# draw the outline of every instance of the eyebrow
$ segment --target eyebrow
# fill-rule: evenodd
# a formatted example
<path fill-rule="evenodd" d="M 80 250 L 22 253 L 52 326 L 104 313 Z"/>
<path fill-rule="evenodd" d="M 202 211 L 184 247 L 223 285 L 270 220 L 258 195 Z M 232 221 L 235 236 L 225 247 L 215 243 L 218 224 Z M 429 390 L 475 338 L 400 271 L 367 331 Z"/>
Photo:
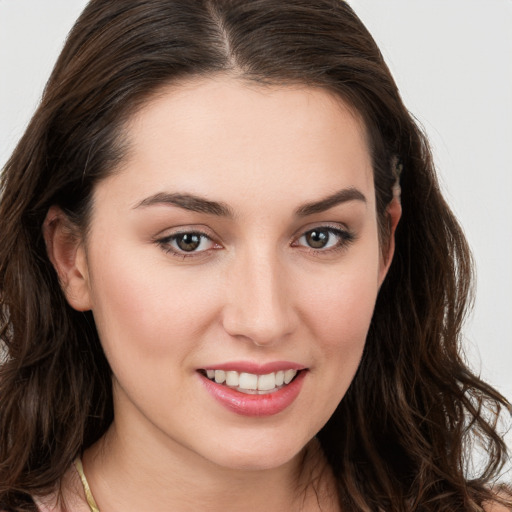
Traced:
<path fill-rule="evenodd" d="M 157 205 L 167 205 L 176 206 L 186 210 L 223 217 L 234 218 L 235 216 L 233 210 L 225 203 L 209 200 L 193 194 L 173 193 L 160 192 L 146 198 L 134 206 L 134 209 Z M 337 192 L 320 200 L 303 204 L 295 210 L 295 216 L 304 217 L 326 211 L 340 204 L 351 201 L 361 201 L 366 204 L 366 196 L 356 188 L 350 187 Z"/>
<path fill-rule="evenodd" d="M 191 211 L 213 215 L 233 218 L 234 214 L 230 207 L 224 203 L 209 200 L 192 194 L 170 193 L 161 192 L 149 197 L 137 204 L 134 208 L 144 207 L 156 205 L 167 205 L 176 206 Z"/>
<path fill-rule="evenodd" d="M 318 201 L 307 203 L 298 208 L 295 213 L 297 217 L 303 217 L 323 212 L 328 210 L 340 204 L 351 201 L 361 201 L 366 204 L 366 198 L 363 193 L 354 187 L 350 187 L 339 191 Z"/>

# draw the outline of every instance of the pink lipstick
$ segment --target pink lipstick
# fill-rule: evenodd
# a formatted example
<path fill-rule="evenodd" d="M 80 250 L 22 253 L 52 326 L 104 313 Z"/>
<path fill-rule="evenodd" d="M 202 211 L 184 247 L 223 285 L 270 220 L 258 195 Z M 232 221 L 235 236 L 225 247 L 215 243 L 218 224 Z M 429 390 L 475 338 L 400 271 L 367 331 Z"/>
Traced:
<path fill-rule="evenodd" d="M 299 394 L 307 371 L 305 367 L 295 363 L 285 362 L 275 362 L 262 365 L 245 362 L 233 362 L 208 367 L 197 371 L 205 388 L 219 403 L 229 410 L 238 414 L 246 416 L 259 417 L 275 415 L 283 411 L 292 404 Z"/>

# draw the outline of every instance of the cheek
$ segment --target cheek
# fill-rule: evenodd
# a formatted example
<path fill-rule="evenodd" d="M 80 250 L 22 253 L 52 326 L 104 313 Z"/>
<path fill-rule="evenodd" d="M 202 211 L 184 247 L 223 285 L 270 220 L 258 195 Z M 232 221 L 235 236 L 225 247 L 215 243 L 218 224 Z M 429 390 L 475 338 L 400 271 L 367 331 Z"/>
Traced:
<path fill-rule="evenodd" d="M 378 290 L 377 272 L 378 268 L 378 259 L 375 264 L 371 264 L 358 270 L 341 271 L 327 279 L 319 286 L 310 291 L 308 299 L 302 306 L 304 322 L 311 330 L 310 335 L 316 344 L 318 366 L 325 375 L 324 384 L 333 407 L 340 401 L 348 388 L 358 368 L 364 348 L 369 327 L 373 313 Z"/>
<path fill-rule="evenodd" d="M 341 271 L 324 280 L 316 286 L 309 290 L 302 305 L 303 314 L 309 317 L 308 325 L 314 326 L 316 333 L 315 338 L 324 342 L 326 349 L 337 351 L 341 345 L 364 344 L 366 336 L 372 316 L 378 291 L 377 270 L 377 265 L 370 265 L 361 269 Z"/>
<path fill-rule="evenodd" d="M 311 412 L 314 419 L 310 433 L 313 436 L 324 426 L 342 400 L 351 384 L 359 366 L 365 345 L 367 335 L 373 312 L 378 289 L 375 268 L 371 265 L 368 272 L 337 272 L 309 293 L 307 301 L 302 303 L 302 325 L 308 328 L 307 337 L 313 356 L 311 368 L 311 381 L 314 385 L 309 389 L 310 393 L 307 410 Z"/>
<path fill-rule="evenodd" d="M 144 253 L 117 251 L 112 247 L 107 258 L 98 258 L 95 266 L 93 257 L 92 290 L 93 313 L 100 338 L 108 359 L 113 363 L 113 359 L 122 358 L 123 362 L 137 366 L 146 360 L 158 365 L 167 364 L 170 357 L 175 361 L 182 361 L 194 340 L 199 338 L 206 323 L 214 314 L 214 305 L 207 287 L 208 282 L 198 276 L 193 279 L 182 273 L 172 272 L 169 267 L 147 257 Z M 122 257 L 123 254 L 131 254 L 130 258 Z"/>

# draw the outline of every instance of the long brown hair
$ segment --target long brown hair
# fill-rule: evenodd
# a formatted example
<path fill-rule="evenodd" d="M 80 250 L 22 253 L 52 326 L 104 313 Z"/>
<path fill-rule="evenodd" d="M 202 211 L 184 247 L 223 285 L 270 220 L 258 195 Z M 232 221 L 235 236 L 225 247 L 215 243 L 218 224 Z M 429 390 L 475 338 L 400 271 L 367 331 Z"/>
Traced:
<path fill-rule="evenodd" d="M 342 510 L 439 511 L 477 510 L 494 495 L 490 486 L 507 458 L 506 446 L 495 430 L 495 417 L 509 402 L 467 368 L 460 355 L 460 331 L 471 295 L 472 261 L 463 233 L 440 193 L 427 140 L 405 108 L 395 84 L 372 37 L 348 5 L 340 0 L 91 0 L 72 30 L 48 83 L 39 107 L 1 176 L 0 335 L 6 350 L 0 373 L 0 507 L 29 511 L 31 495 L 50 493 L 78 454 L 102 436 L 113 419 L 111 376 L 90 312 L 80 313 L 68 306 L 47 256 L 41 228 L 50 205 L 59 205 L 76 225 L 86 230 L 93 187 L 115 169 L 124 156 L 123 125 L 161 87 L 190 77 L 226 73 L 240 79 L 271 84 L 302 84 L 329 89 L 357 110 L 366 124 L 371 151 L 382 244 L 386 244 L 387 208 L 400 170 L 403 215 L 396 233 L 396 248 L 393 263 L 379 294 L 362 361 L 349 391 L 317 437 L 336 476 Z M 476 437 L 487 447 L 488 459 L 480 474 L 470 480 L 466 474 L 468 446 Z"/>

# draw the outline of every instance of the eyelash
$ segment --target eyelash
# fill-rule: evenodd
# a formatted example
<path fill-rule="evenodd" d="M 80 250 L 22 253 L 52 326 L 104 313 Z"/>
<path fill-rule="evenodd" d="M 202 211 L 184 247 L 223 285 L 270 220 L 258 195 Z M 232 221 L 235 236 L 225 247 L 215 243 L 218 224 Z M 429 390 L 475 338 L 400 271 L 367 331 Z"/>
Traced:
<path fill-rule="evenodd" d="M 333 235 L 338 238 L 334 245 L 326 248 L 316 248 L 309 245 L 300 245 L 313 254 L 319 255 L 335 253 L 347 249 L 349 245 L 355 241 L 356 237 L 354 233 L 346 229 L 342 229 L 338 227 L 330 226 L 318 226 L 304 232 L 300 237 L 296 239 L 297 241 L 292 243 L 293 248 L 299 246 L 298 241 L 304 238 L 308 235 L 316 232 L 319 233 L 329 234 L 328 243 L 330 242 L 330 236 Z"/>
<path fill-rule="evenodd" d="M 177 241 L 180 237 L 191 236 L 191 237 L 196 236 L 201 239 L 200 244 L 205 240 L 210 241 L 213 245 L 217 245 L 216 249 L 222 247 L 214 241 L 208 234 L 197 230 L 191 230 L 189 231 L 182 231 L 156 240 L 156 243 L 167 253 L 179 258 L 184 259 L 194 257 L 198 257 L 207 251 L 208 249 L 200 251 L 190 251 L 188 252 L 172 246 L 172 243 Z"/>
<path fill-rule="evenodd" d="M 356 240 L 355 234 L 348 230 L 337 227 L 329 226 L 318 226 L 304 232 L 290 244 L 293 247 L 302 247 L 306 250 L 316 255 L 329 254 L 344 250 L 353 242 Z M 167 253 L 179 258 L 184 259 L 195 257 L 199 257 L 210 250 L 211 249 L 204 249 L 200 251 L 193 250 L 188 252 L 172 246 L 171 244 L 176 243 L 179 238 L 188 236 L 201 238 L 199 244 L 202 244 L 205 239 L 215 246 L 211 248 L 215 250 L 223 247 L 218 244 L 206 233 L 196 230 L 180 232 L 155 240 L 158 245 Z M 299 241 L 308 235 L 316 232 L 330 235 L 327 242 L 330 243 L 330 236 L 333 235 L 339 239 L 334 245 L 326 248 L 317 248 L 309 246 L 305 244 L 299 244 Z"/>

